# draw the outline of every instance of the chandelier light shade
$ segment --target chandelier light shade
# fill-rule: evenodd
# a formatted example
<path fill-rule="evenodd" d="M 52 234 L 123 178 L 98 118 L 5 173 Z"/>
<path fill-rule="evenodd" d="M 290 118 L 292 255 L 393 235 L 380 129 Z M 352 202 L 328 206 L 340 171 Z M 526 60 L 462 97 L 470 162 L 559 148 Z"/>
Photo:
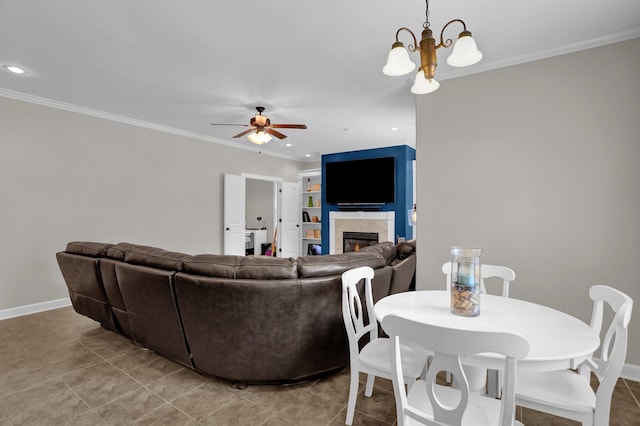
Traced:
<path fill-rule="evenodd" d="M 472 37 L 470 32 L 466 31 L 461 33 L 454 45 L 452 54 L 447 58 L 447 62 L 450 66 L 457 67 L 463 67 L 473 65 L 477 63 L 482 59 L 483 55 L 477 48 L 476 42 Z"/>
<path fill-rule="evenodd" d="M 411 88 L 411 92 L 417 95 L 431 93 L 438 89 L 441 84 L 434 79 L 426 80 L 424 71 L 419 71 L 416 75 L 414 84 Z"/>
<path fill-rule="evenodd" d="M 429 2 L 426 0 L 426 19 L 419 44 L 415 35 L 409 28 L 402 27 L 396 31 L 396 39 L 388 56 L 387 62 L 383 69 L 384 75 L 395 76 L 406 75 L 415 69 L 415 65 L 411 60 L 408 51 L 414 52 L 420 52 L 420 67 L 410 92 L 416 94 L 424 94 L 431 93 L 438 89 L 440 85 L 435 79 L 437 63 L 436 49 L 450 47 L 454 41 L 450 39 L 444 39 L 444 32 L 448 26 L 454 23 L 460 23 L 463 29 L 453 47 L 451 55 L 446 59 L 449 66 L 462 67 L 473 65 L 482 59 L 482 54 L 478 49 L 470 31 L 467 30 L 466 25 L 461 19 L 450 20 L 443 28 L 440 34 L 440 40 L 437 45 L 429 22 Z M 399 36 L 402 31 L 408 32 L 413 40 L 413 44 L 408 44 L 408 50 L 399 40 Z"/>
<path fill-rule="evenodd" d="M 247 137 L 251 142 L 258 145 L 262 145 L 268 143 L 272 138 L 273 137 L 263 130 L 257 130 L 254 132 L 250 133 Z"/>
<path fill-rule="evenodd" d="M 383 68 L 383 74 L 390 76 L 400 76 L 408 74 L 416 68 L 415 63 L 411 60 L 407 50 L 401 42 L 394 43 L 390 52 L 389 53 L 387 63 Z"/>

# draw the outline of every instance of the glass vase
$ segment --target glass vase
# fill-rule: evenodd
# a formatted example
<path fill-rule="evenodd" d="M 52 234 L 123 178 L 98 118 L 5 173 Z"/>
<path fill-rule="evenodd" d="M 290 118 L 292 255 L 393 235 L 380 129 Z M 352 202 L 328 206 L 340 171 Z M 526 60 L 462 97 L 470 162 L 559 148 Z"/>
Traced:
<path fill-rule="evenodd" d="M 450 309 L 453 314 L 471 317 L 478 316 L 480 312 L 481 269 L 480 256 L 482 249 L 478 248 L 455 246 L 450 248 L 451 256 L 451 305 Z"/>

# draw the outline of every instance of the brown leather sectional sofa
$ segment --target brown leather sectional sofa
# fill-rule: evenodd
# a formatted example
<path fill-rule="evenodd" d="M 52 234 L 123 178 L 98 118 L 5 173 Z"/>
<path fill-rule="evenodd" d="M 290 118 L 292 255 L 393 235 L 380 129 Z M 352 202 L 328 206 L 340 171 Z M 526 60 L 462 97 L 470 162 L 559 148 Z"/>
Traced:
<path fill-rule="evenodd" d="M 376 301 L 389 294 L 408 290 L 415 279 L 415 242 L 406 242 L 396 246 L 389 242 L 367 247 L 360 251 L 337 255 L 307 256 L 286 259 L 262 256 L 191 255 L 127 243 L 109 244 L 90 242 L 72 242 L 56 256 L 76 311 L 154 351 L 198 371 L 225 379 L 247 383 L 277 383 L 298 381 L 342 369 L 348 365 L 348 345 L 341 312 L 341 273 L 354 267 L 369 266 L 374 267 L 373 296 Z"/>

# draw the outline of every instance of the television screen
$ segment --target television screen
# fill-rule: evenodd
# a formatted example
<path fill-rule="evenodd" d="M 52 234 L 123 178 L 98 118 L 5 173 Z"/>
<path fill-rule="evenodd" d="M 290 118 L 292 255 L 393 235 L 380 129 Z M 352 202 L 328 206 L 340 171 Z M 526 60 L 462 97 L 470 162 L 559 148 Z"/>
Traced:
<path fill-rule="evenodd" d="M 325 163 L 326 193 L 326 202 L 330 204 L 382 204 L 395 202 L 395 157 L 389 157 L 376 158 Z"/>

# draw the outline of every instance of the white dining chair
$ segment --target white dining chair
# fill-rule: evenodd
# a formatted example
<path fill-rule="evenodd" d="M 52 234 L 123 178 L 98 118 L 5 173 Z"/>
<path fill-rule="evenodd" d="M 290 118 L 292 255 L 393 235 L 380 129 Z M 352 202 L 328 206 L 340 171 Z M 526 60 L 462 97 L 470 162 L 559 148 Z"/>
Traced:
<path fill-rule="evenodd" d="M 511 268 L 504 266 L 484 264 L 481 264 L 480 272 L 481 278 L 481 293 L 487 293 L 485 282 L 486 279 L 495 278 L 502 279 L 502 288 L 501 295 L 505 297 L 509 297 L 509 289 L 511 281 L 515 281 L 516 274 Z M 446 287 L 447 291 L 450 291 L 451 285 L 451 278 L 452 266 L 451 262 L 447 262 L 442 265 L 442 271 L 446 276 Z"/>
<path fill-rule="evenodd" d="M 373 392 L 374 382 L 376 376 L 391 380 L 390 360 L 391 348 L 390 339 L 378 337 L 378 323 L 375 317 L 371 283 L 375 273 L 371 267 L 360 267 L 346 271 L 342 275 L 342 306 L 343 318 L 348 337 L 350 357 L 350 385 L 346 419 L 345 424 L 352 425 L 359 387 L 359 378 L 360 372 L 367 374 L 365 396 L 370 397 Z M 426 367 L 427 355 L 426 351 L 403 345 L 402 350 L 404 356 L 403 361 L 404 380 L 408 383 L 415 382 Z M 365 306 L 363 306 L 358 290 L 358 285 L 360 281 L 364 281 Z M 366 336 L 370 339 L 360 350 L 361 340 Z"/>
<path fill-rule="evenodd" d="M 430 425 L 471 425 L 476 426 L 489 425 L 512 426 L 515 421 L 515 406 L 514 397 L 517 360 L 525 357 L 529 351 L 529 342 L 523 337 L 513 333 L 455 329 L 444 326 L 425 324 L 391 314 L 384 317 L 381 325 L 393 342 L 391 362 L 392 378 L 399 426 Z M 469 384 L 460 359 L 484 352 L 498 353 L 505 356 L 504 367 L 504 392 L 501 400 L 474 394 L 469 390 Z M 402 363 L 403 355 L 400 350 L 402 340 L 410 339 L 432 350 L 433 355 L 425 380 L 419 380 L 411 384 L 407 393 L 402 379 L 404 372 Z M 436 376 L 441 371 L 451 371 L 460 385 L 456 388 L 436 384 Z"/>
<path fill-rule="evenodd" d="M 633 300 L 626 294 L 607 286 L 595 285 L 590 288 L 589 295 L 594 302 L 591 326 L 599 333 L 602 327 L 604 304 L 608 304 L 614 313 L 600 349 L 600 359 L 590 358 L 580 365 L 577 373 L 571 370 L 547 372 L 519 372 L 517 379 L 516 405 L 581 422 L 583 425 L 604 426 L 609 425 L 612 392 L 622 370 L 626 356 L 628 336 L 628 327 L 632 311 Z M 595 375 L 599 383 L 595 392 L 590 385 L 591 371 Z"/>

